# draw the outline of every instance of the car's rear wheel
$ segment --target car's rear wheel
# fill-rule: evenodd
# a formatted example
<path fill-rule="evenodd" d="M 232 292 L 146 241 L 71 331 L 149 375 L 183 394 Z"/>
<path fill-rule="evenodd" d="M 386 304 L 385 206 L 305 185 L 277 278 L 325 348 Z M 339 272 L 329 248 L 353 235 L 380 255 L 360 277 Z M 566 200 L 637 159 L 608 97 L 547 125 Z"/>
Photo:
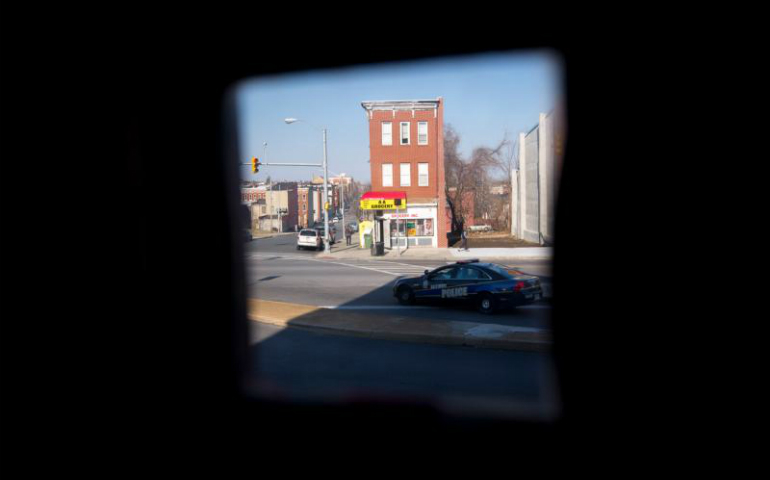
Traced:
<path fill-rule="evenodd" d="M 403 286 L 398 289 L 397 294 L 397 298 L 399 303 L 403 305 L 412 305 L 414 302 L 414 294 L 411 288 L 407 286 Z"/>
<path fill-rule="evenodd" d="M 490 314 L 494 313 L 497 309 L 497 302 L 495 298 L 491 295 L 487 293 L 482 293 L 478 301 L 477 310 L 481 313 L 486 314 Z"/>

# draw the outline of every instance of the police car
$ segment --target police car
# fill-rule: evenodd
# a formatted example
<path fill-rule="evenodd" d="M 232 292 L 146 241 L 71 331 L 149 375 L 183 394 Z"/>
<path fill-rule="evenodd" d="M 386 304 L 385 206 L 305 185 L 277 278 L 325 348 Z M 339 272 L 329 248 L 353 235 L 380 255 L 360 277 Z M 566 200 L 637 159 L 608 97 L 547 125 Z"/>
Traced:
<path fill-rule="evenodd" d="M 490 263 L 480 263 L 478 259 L 461 261 L 426 272 L 420 277 L 397 280 L 393 288 L 393 294 L 402 305 L 410 305 L 419 300 L 453 301 L 457 300 L 472 302 L 481 313 L 490 314 L 502 308 L 529 304 L 543 297 L 539 278 L 501 265 Z"/>

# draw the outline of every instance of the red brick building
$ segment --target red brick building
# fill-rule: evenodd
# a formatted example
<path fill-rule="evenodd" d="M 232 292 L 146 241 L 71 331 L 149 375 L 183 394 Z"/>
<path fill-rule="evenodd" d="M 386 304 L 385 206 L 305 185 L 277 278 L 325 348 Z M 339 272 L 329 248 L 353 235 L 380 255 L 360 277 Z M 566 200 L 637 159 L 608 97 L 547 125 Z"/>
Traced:
<path fill-rule="evenodd" d="M 444 194 L 445 190 L 443 138 L 443 98 L 432 100 L 366 101 L 361 104 L 366 112 L 369 124 L 370 146 L 370 160 L 372 192 L 406 192 L 407 210 L 402 212 L 384 211 L 386 246 L 393 247 L 397 245 L 447 247 L 447 236 L 451 223 Z"/>
<path fill-rule="evenodd" d="M 313 198 L 312 194 L 313 190 L 312 186 L 298 186 L 298 219 L 297 223 L 300 228 L 305 228 L 313 224 Z"/>

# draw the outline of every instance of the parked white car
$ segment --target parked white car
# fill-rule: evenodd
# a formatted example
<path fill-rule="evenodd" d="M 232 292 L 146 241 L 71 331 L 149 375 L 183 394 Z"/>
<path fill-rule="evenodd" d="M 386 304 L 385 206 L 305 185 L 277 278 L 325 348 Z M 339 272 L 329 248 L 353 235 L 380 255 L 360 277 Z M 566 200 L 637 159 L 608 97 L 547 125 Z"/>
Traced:
<path fill-rule="evenodd" d="M 322 247 L 322 239 L 323 235 L 314 229 L 302 229 L 298 235 L 297 250 L 304 248 L 313 248 L 319 251 Z"/>

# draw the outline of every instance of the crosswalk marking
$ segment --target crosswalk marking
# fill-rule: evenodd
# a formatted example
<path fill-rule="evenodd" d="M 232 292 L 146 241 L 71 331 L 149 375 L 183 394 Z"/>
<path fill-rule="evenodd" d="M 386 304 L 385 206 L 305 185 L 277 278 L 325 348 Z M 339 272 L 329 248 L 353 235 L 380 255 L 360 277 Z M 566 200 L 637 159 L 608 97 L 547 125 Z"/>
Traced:
<path fill-rule="evenodd" d="M 304 256 L 291 255 L 267 254 L 253 254 L 249 257 L 256 260 L 263 259 L 279 259 L 309 261 L 345 266 L 373 271 L 398 277 L 408 274 L 418 275 L 423 273 L 425 269 L 431 269 L 434 267 L 430 267 L 387 261 L 367 260 L 363 261 L 349 260 L 345 262 L 330 260 L 321 260 Z"/>

